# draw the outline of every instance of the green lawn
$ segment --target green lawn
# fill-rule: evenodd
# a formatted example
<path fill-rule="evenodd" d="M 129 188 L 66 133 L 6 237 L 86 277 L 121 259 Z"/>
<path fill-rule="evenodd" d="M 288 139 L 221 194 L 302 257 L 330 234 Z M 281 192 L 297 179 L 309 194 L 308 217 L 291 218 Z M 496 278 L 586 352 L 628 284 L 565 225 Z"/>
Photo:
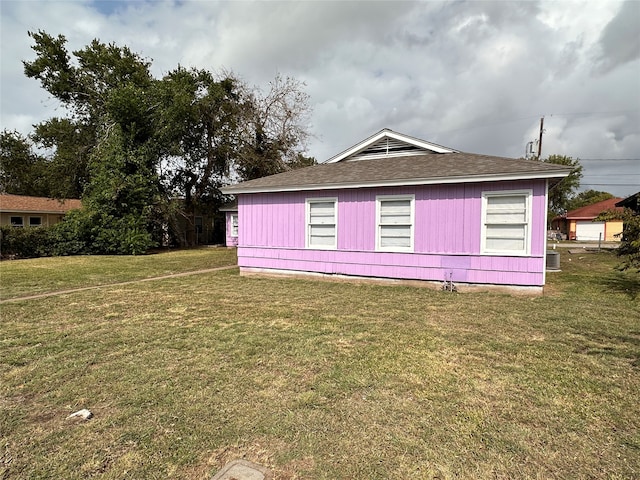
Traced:
<path fill-rule="evenodd" d="M 134 256 L 81 256 L 58 258 L 54 257 L 5 262 L 0 265 L 0 300 L 94 285 L 106 285 L 122 282 L 236 264 L 235 249 L 217 249 L 213 255 L 210 248 L 189 250 L 168 251 L 148 255 Z"/>
<path fill-rule="evenodd" d="M 561 252 L 563 273 L 549 274 L 546 296 L 527 297 L 493 293 L 448 293 L 423 288 L 244 277 L 232 270 L 92 290 L 0 305 L 0 478 L 167 478 L 208 479 L 229 460 L 243 457 L 270 467 L 276 479 L 591 478 L 628 479 L 640 478 L 640 281 L 637 275 L 614 272 L 615 256 L 611 253 L 576 255 Z M 158 254 L 148 257 L 111 257 L 109 269 L 100 257 L 46 259 L 49 271 L 58 273 L 65 285 L 42 276 L 42 259 L 0 263 L 2 287 L 11 296 L 68 287 L 67 275 L 80 261 L 85 272 L 72 285 L 104 283 L 101 271 L 140 271 L 139 277 L 170 271 L 189 265 L 196 269 L 225 264 L 232 250 L 211 249 Z M 65 420 L 67 414 L 88 407 L 96 416 L 87 422 Z M 22 270 L 19 290 L 9 281 L 17 270 Z M 131 261 L 151 261 L 136 270 Z"/>

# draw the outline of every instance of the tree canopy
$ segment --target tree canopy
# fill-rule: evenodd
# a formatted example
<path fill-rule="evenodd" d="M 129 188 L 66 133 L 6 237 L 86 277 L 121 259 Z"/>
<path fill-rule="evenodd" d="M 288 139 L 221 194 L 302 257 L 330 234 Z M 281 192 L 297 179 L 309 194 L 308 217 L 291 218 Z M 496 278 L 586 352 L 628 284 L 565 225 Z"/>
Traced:
<path fill-rule="evenodd" d="M 551 155 L 543 162 L 567 166 L 572 168 L 571 173 L 554 186 L 549 191 L 549 220 L 566 213 L 571 200 L 575 196 L 575 191 L 579 188 L 582 175 L 582 167 L 577 159 L 563 155 Z"/>
<path fill-rule="evenodd" d="M 64 107 L 65 116 L 51 118 L 35 126 L 28 138 L 6 130 L 2 135 L 2 166 L 0 170 L 0 188 L 7 192 L 83 199 L 85 213 L 73 220 L 97 251 L 115 253 L 138 252 L 153 245 L 152 233 L 158 225 L 175 225 L 176 214 L 193 225 L 195 209 L 205 207 L 213 211 L 226 200 L 218 188 L 233 181 L 250 179 L 315 163 L 314 159 L 305 156 L 310 109 L 304 84 L 292 78 L 277 75 L 266 94 L 256 87 L 250 87 L 230 72 L 215 74 L 206 70 L 178 66 L 161 78 L 154 78 L 150 72 L 151 63 L 126 47 L 94 40 L 85 47 L 69 53 L 64 35 L 53 36 L 43 31 L 30 32 L 35 59 L 23 61 L 25 76 L 38 80 L 42 87 Z M 123 243 L 120 237 L 132 240 Z"/>
<path fill-rule="evenodd" d="M 615 198 L 611 193 L 589 189 L 575 195 L 567 201 L 566 207 L 567 211 L 571 211 L 579 208 L 597 203 L 608 199 Z"/>

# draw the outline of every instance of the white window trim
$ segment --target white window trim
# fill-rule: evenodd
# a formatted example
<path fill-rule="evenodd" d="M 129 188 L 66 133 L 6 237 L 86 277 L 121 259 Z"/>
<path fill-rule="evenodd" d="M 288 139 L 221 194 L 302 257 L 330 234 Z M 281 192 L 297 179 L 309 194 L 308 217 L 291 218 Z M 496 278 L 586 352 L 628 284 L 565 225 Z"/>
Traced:
<path fill-rule="evenodd" d="M 41 216 L 30 216 L 29 219 L 29 226 L 32 227 L 39 227 L 43 225 L 43 220 Z M 33 223 L 32 225 L 32 219 L 39 219 L 40 221 L 40 223 L 34 225 Z"/>
<path fill-rule="evenodd" d="M 482 191 L 482 198 L 481 227 L 481 255 L 520 256 L 530 256 L 532 236 L 532 205 L 533 189 L 523 189 L 521 190 Z M 526 201 L 525 244 L 525 251 L 503 250 L 489 250 L 486 246 L 486 220 L 488 197 L 505 196 L 512 196 L 514 195 L 526 195 Z"/>
<path fill-rule="evenodd" d="M 314 198 L 305 198 L 305 248 L 317 250 L 337 250 L 338 228 L 338 197 L 314 197 Z M 310 245 L 310 207 L 311 203 L 316 203 L 319 202 L 334 202 L 335 233 L 333 245 L 320 246 Z"/>
<path fill-rule="evenodd" d="M 14 215 L 10 215 L 9 218 L 9 223 L 11 227 L 18 228 L 23 228 L 25 225 L 24 216 Z M 21 219 L 21 223 L 19 224 L 14 224 L 11 220 L 15 218 L 19 218 Z"/>
<path fill-rule="evenodd" d="M 376 230 L 375 234 L 376 242 L 376 251 L 389 252 L 414 252 L 415 213 L 415 194 L 406 194 L 404 195 L 380 195 L 376 196 L 376 209 L 375 226 Z M 410 200 L 410 247 L 381 247 L 381 235 L 380 212 L 381 202 L 388 200 Z"/>
<path fill-rule="evenodd" d="M 230 216 L 230 237 L 235 238 L 239 237 L 238 236 L 239 223 L 238 220 L 238 213 L 231 213 Z M 234 232 L 234 216 L 236 220 L 236 229 L 234 234 Z"/>

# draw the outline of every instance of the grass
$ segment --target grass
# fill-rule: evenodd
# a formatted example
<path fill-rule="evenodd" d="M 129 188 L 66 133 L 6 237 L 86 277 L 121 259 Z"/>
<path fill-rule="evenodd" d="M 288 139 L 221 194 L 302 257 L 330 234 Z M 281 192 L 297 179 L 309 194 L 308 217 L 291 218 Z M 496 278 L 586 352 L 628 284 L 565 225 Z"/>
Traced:
<path fill-rule="evenodd" d="M 562 252 L 562 273 L 549 274 L 546 296 L 532 298 L 493 293 L 451 293 L 409 287 L 241 277 L 233 270 L 112 287 L 0 305 L 0 478 L 170 478 L 207 479 L 231 459 L 244 457 L 270 467 L 276 479 L 535 478 L 638 478 L 640 474 L 640 306 L 637 275 L 614 272 L 615 257 L 608 253 L 573 256 Z M 202 254 L 213 264 L 224 263 L 228 251 L 212 250 L 153 255 L 157 271 L 174 268 L 163 264 Z M 88 422 L 65 420 L 67 414 L 88 407 L 96 416 Z M 52 269 L 65 270 L 72 259 L 60 259 Z M 6 273 L 14 267 L 11 262 L 0 264 L 4 286 Z M 33 289 L 45 290 L 34 267 Z M 119 258 L 123 268 L 132 259 Z"/>
<path fill-rule="evenodd" d="M 0 269 L 0 283 L 2 287 L 0 294 L 0 300 L 95 285 L 105 285 L 203 269 L 207 269 L 227 265 L 233 265 L 236 261 L 234 249 L 219 249 L 212 256 L 210 248 L 159 252 L 154 254 L 138 256 L 81 256 L 58 258 L 54 257 L 35 259 L 3 262 Z"/>

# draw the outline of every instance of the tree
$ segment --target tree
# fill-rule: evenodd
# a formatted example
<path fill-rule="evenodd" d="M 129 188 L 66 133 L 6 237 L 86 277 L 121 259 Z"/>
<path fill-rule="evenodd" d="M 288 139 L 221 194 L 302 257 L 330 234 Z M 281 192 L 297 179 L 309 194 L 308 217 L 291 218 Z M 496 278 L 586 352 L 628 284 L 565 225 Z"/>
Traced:
<path fill-rule="evenodd" d="M 269 90 L 264 94 L 258 89 L 247 92 L 248 101 L 245 103 L 244 140 L 237 170 L 243 180 L 248 180 L 285 171 L 305 165 L 305 161 L 301 162 L 309 136 L 308 121 L 310 116 L 309 95 L 304 92 L 304 83 L 290 77 L 282 77 L 279 73 L 271 83 Z"/>
<path fill-rule="evenodd" d="M 41 146 L 53 150 L 50 166 L 52 170 L 66 173 L 67 183 L 55 181 L 53 189 L 59 196 L 80 197 L 89 182 L 89 163 L 92 152 L 108 135 L 111 128 L 117 123 L 129 139 L 142 143 L 148 140 L 152 133 L 150 127 L 148 93 L 153 83 L 149 70 L 150 63 L 128 49 L 111 44 L 106 45 L 95 39 L 83 49 L 73 52 L 75 67 L 66 48 L 66 38 L 62 35 L 54 37 L 42 31 L 28 33 L 35 43 L 32 48 L 37 54 L 34 61 L 23 61 L 25 76 L 39 80 L 43 88 L 64 105 L 69 113 L 68 118 L 53 118 L 36 126 L 32 139 Z M 59 179 L 60 175 L 51 174 L 52 179 Z"/>
<path fill-rule="evenodd" d="M 567 211 L 570 211 L 589 205 L 613 198 L 615 196 L 607 192 L 593 190 L 589 189 L 579 193 L 571 198 L 567 203 L 566 207 Z"/>
<path fill-rule="evenodd" d="M 251 179 L 315 163 L 312 159 L 301 154 L 308 134 L 303 119 L 308 111 L 307 96 L 302 91 L 302 84 L 292 79 L 277 77 L 266 96 L 256 89 L 251 89 L 228 72 L 218 79 L 208 71 L 178 67 L 164 77 L 157 87 L 157 97 L 162 108 L 157 110 L 159 127 L 157 144 L 163 146 L 163 175 L 170 191 L 183 198 L 183 217 L 192 226 L 196 209 L 206 207 L 213 210 L 225 200 L 218 189 L 236 179 Z M 187 243 L 194 242 L 194 230 L 187 234 Z"/>
<path fill-rule="evenodd" d="M 43 173 L 46 167 L 44 158 L 34 153 L 32 143 L 26 138 L 16 131 L 4 130 L 0 135 L 0 192 L 10 194 L 40 196 L 49 196 L 48 186 L 43 180 Z"/>
<path fill-rule="evenodd" d="M 567 212 L 570 200 L 573 198 L 575 191 L 579 188 L 582 175 L 582 167 L 579 162 L 579 159 L 574 159 L 570 156 L 558 155 L 551 155 L 543 162 L 571 167 L 571 173 L 557 184 L 549 189 L 549 213 L 548 218 L 550 220 L 557 216 L 563 215 Z"/>
<path fill-rule="evenodd" d="M 155 244 L 152 235 L 152 229 L 154 208 L 160 201 L 160 187 L 155 171 L 154 155 L 148 153 L 146 145 L 132 147 L 127 140 L 122 138 L 125 134 L 118 124 L 110 132 L 108 138 L 94 151 L 90 165 L 92 179 L 83 199 L 83 207 L 86 221 L 89 225 L 81 227 L 90 234 L 87 242 L 93 253 L 126 254 L 142 254 Z"/>
<path fill-rule="evenodd" d="M 39 79 L 43 87 L 65 106 L 70 115 L 67 119 L 52 119 L 37 126 L 34 136 L 45 146 L 55 148 L 53 164 L 68 172 L 73 184 L 82 194 L 84 210 L 73 222 L 79 236 L 83 237 L 91 253 L 142 253 L 153 244 L 150 235 L 150 213 L 158 198 L 157 168 L 159 157 L 155 142 L 153 80 L 149 72 L 149 63 L 127 49 L 113 44 L 106 45 L 96 40 L 83 49 L 73 52 L 77 66 L 73 65 L 66 49 L 66 39 L 61 35 L 55 38 L 41 31 L 28 34 L 36 41 L 33 49 L 37 55 L 35 60 L 24 63 L 26 77 Z"/>
<path fill-rule="evenodd" d="M 623 257 L 623 262 L 617 267 L 621 270 L 632 270 L 640 273 L 640 215 L 629 208 L 625 208 L 622 212 L 614 210 L 604 212 L 595 219 L 599 221 L 616 220 L 623 220 L 623 231 L 620 245 L 616 252 L 618 256 Z"/>
<path fill-rule="evenodd" d="M 67 118 L 52 118 L 35 126 L 35 131 L 29 136 L 38 146 L 52 152 L 48 157 L 43 180 L 48 186 L 51 196 L 58 198 L 80 198 L 89 180 L 89 159 L 93 141 L 93 136 L 87 128 L 78 128 L 77 124 Z"/>
<path fill-rule="evenodd" d="M 167 74 L 157 85 L 156 96 L 159 107 L 156 111 L 157 118 L 156 144 L 160 146 L 162 161 L 162 179 L 169 194 L 182 199 L 180 203 L 172 202 L 177 208 L 166 210 L 174 215 L 168 219 L 170 225 L 184 224 L 188 226 L 185 241 L 192 245 L 196 239 L 194 217 L 198 209 L 207 208 L 212 211 L 224 200 L 218 188 L 227 182 L 237 160 L 241 132 L 240 127 L 242 103 L 242 90 L 239 81 L 230 76 L 217 79 L 209 71 L 179 68 Z"/>
<path fill-rule="evenodd" d="M 35 60 L 23 62 L 26 76 L 39 80 L 43 88 L 64 106 L 69 116 L 51 119 L 36 126 L 32 139 L 52 152 L 47 165 L 52 179 L 51 189 L 61 196 L 81 195 L 88 213 L 77 218 L 74 225 L 92 221 L 105 230 L 105 236 L 89 235 L 103 251 L 125 251 L 115 240 L 117 235 L 106 235 L 106 230 L 122 232 L 125 224 L 137 232 L 140 228 L 171 224 L 174 217 L 180 215 L 192 223 L 197 208 L 206 207 L 213 211 L 225 200 L 218 187 L 238 179 L 249 179 L 314 163 L 314 159 L 304 156 L 305 143 L 308 136 L 308 95 L 303 92 L 303 84 L 291 78 L 276 77 L 265 96 L 259 89 L 250 88 L 231 74 L 216 76 L 205 70 L 177 68 L 158 81 L 151 76 L 149 62 L 127 48 L 94 40 L 82 49 L 68 53 L 64 35 L 53 36 L 39 31 L 28 33 L 34 41 Z M 66 175 L 66 183 L 57 180 Z M 174 208 L 180 202 L 183 209 Z"/>

